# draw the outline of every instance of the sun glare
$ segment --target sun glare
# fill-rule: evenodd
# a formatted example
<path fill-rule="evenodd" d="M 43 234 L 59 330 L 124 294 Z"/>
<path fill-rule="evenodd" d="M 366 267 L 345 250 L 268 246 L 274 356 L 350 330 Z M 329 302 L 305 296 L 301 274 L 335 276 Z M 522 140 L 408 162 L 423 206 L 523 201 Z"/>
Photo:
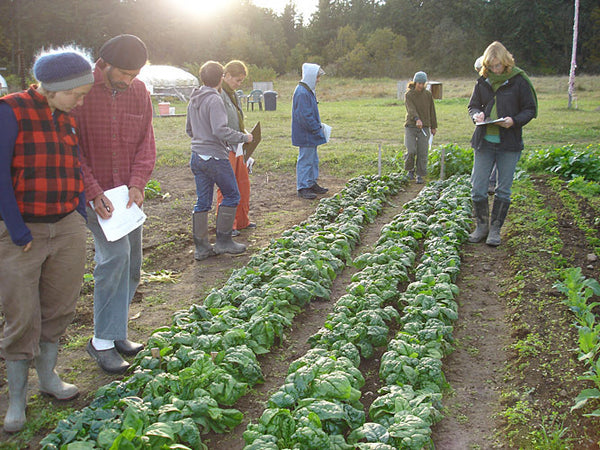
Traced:
<path fill-rule="evenodd" d="M 232 0 L 169 0 L 179 12 L 188 16 L 192 16 L 195 18 L 204 18 L 208 20 L 223 11 L 230 4 Z"/>

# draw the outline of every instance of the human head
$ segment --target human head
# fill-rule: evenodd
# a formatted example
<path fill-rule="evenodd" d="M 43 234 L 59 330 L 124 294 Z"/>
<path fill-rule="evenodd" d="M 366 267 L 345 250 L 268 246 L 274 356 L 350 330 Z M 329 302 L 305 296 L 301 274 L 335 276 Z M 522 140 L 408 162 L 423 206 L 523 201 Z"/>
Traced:
<path fill-rule="evenodd" d="M 234 90 L 238 89 L 241 85 L 248 74 L 248 70 L 246 66 L 242 61 L 237 60 L 233 60 L 224 65 L 224 81 Z"/>
<path fill-rule="evenodd" d="M 33 67 L 34 76 L 39 82 L 38 92 L 45 96 L 51 109 L 57 109 L 68 112 L 75 107 L 83 104 L 83 98 L 92 87 L 94 80 L 92 70 L 92 65 L 88 57 L 80 50 L 74 47 L 64 47 L 56 49 L 46 50 L 39 53 Z"/>
<path fill-rule="evenodd" d="M 144 66 L 148 58 L 147 48 L 141 39 L 136 36 L 128 34 L 122 34 L 112 38 L 103 44 L 100 50 L 99 55 L 102 61 L 101 67 L 105 76 L 105 82 L 109 88 L 119 91 L 123 91 L 127 89 L 133 80 L 139 73 L 140 69 Z"/>
<path fill-rule="evenodd" d="M 414 74 L 413 79 L 411 84 L 412 84 L 417 91 L 423 91 L 428 80 L 427 75 L 424 71 L 419 71 Z"/>
<path fill-rule="evenodd" d="M 199 72 L 200 77 L 204 85 L 210 87 L 217 88 L 221 85 L 223 78 L 224 72 L 224 68 L 220 63 L 213 61 L 208 61 L 202 65 Z"/>
<path fill-rule="evenodd" d="M 301 81 L 305 83 L 314 91 L 316 87 L 317 82 L 319 81 L 321 76 L 325 74 L 324 70 L 317 64 L 311 63 L 304 63 L 302 66 L 302 79 Z"/>
<path fill-rule="evenodd" d="M 483 57 L 483 64 L 480 73 L 483 76 L 487 78 L 490 72 L 503 73 L 511 70 L 516 65 L 512 54 L 498 41 L 495 41 L 489 45 L 484 52 Z"/>

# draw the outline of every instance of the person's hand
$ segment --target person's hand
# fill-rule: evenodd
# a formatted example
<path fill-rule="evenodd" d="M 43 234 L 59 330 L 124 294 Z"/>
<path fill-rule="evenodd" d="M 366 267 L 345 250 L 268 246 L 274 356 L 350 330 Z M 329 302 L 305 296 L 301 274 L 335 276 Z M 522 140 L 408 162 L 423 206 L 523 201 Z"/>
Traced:
<path fill-rule="evenodd" d="M 417 119 L 416 124 L 417 128 L 422 129 L 423 127 L 423 122 L 419 119 Z"/>
<path fill-rule="evenodd" d="M 247 141 L 245 142 L 252 142 L 253 140 L 253 135 L 249 133 L 247 135 L 246 133 L 246 137 Z"/>
<path fill-rule="evenodd" d="M 109 199 L 102 193 L 93 199 L 94 210 L 98 216 L 105 220 L 110 218 L 114 209 L 113 205 Z"/>
<path fill-rule="evenodd" d="M 435 135 L 437 131 L 437 129 L 432 128 L 431 130 L 431 134 L 435 136 Z"/>
<path fill-rule="evenodd" d="M 129 200 L 126 206 L 128 208 L 130 208 L 133 203 L 136 203 L 141 209 L 144 199 L 144 192 L 137 187 L 133 186 L 132 185 L 129 189 Z"/>
<path fill-rule="evenodd" d="M 477 113 L 472 116 L 474 121 L 477 123 L 480 123 L 484 121 L 485 117 L 485 116 L 484 112 L 481 112 Z"/>
<path fill-rule="evenodd" d="M 23 245 L 23 252 L 29 252 L 31 250 L 33 241 L 28 242 L 24 247 Z"/>
<path fill-rule="evenodd" d="M 514 122 L 512 118 L 510 117 L 505 117 L 503 121 L 498 123 L 498 125 L 505 128 L 509 128 L 513 126 L 514 124 Z"/>

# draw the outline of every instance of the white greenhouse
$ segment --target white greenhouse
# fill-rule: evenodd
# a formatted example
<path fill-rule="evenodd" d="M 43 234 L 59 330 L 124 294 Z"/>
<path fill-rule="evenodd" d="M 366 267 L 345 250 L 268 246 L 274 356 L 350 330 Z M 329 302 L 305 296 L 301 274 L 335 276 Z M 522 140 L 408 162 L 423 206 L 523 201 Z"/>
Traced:
<path fill-rule="evenodd" d="M 183 101 L 187 101 L 193 89 L 199 85 L 198 78 L 185 70 L 173 66 L 163 65 L 145 65 L 140 71 L 138 78 L 146 84 L 147 88 L 152 95 L 161 96 L 173 96 L 178 98 Z"/>

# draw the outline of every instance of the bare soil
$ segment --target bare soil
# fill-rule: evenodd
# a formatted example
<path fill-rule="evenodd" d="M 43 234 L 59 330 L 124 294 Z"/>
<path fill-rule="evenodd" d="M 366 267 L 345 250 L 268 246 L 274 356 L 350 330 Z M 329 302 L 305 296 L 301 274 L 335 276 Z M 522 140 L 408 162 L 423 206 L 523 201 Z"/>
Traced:
<path fill-rule="evenodd" d="M 144 272 L 171 271 L 173 283 L 146 282 L 140 285 L 130 311 L 130 339 L 145 342 L 154 329 L 169 324 L 174 312 L 200 302 L 211 289 L 221 287 L 233 269 L 243 266 L 254 252 L 264 247 L 283 231 L 307 218 L 314 210 L 317 202 L 297 198 L 294 175 L 259 173 L 252 175 L 251 219 L 259 225 L 255 230 L 243 230 L 237 240 L 249 245 L 249 251 L 239 256 L 223 255 L 198 262 L 193 259 L 193 245 L 191 233 L 191 213 L 195 198 L 193 176 L 187 167 L 157 169 L 153 177 L 161 182 L 164 198 L 148 199 L 144 206 L 148 217 L 144 230 Z M 511 266 L 509 249 L 504 245 L 496 248 L 480 245 L 465 244 L 459 286 L 459 318 L 455 325 L 455 351 L 444 360 L 444 370 L 449 387 L 444 397 L 444 419 L 434 427 L 433 439 L 436 449 L 477 449 L 510 448 L 502 432 L 505 422 L 499 413 L 504 406 L 500 393 L 518 382 L 506 376 L 506 367 L 514 357 L 509 348 L 515 337 L 508 298 L 504 292 L 512 285 L 517 268 Z M 321 327 L 334 302 L 343 294 L 354 269 L 348 267 L 334 282 L 331 302 L 313 302 L 295 320 L 293 326 L 272 353 L 259 358 L 266 380 L 234 406 L 245 414 L 245 421 L 229 434 L 203 436 L 204 441 L 212 450 L 244 448 L 242 435 L 248 421 L 259 418 L 270 394 L 281 385 L 290 362 L 308 350 L 307 338 Z M 67 331 L 57 370 L 68 381 L 76 382 L 82 392 L 78 399 L 65 405 L 37 396 L 37 378 L 34 370 L 30 370 L 28 418 L 37 417 L 40 410 L 52 404 L 50 409 L 81 408 L 88 404 L 99 387 L 117 378 L 102 372 L 85 353 L 85 342 L 93 333 L 92 287 L 85 282 L 74 321 Z M 367 251 L 377 239 L 381 227 L 400 211 L 403 204 L 418 194 L 421 185 L 410 184 L 387 205 L 382 215 L 361 233 L 361 244 L 353 251 L 355 255 Z M 23 434 L 11 436 L 0 431 L 0 448 L 39 448 L 38 442 L 56 425 L 51 421 L 31 438 Z M 366 409 L 376 395 L 379 385 L 377 376 L 380 352 L 375 358 L 362 364 L 361 369 L 368 382 L 362 392 Z M 583 261 L 590 250 L 582 234 L 577 235 L 571 227 L 563 234 L 576 237 L 568 244 L 570 260 Z M 7 405 L 7 389 L 4 363 L 0 360 L 0 416 L 4 416 Z M 330 188 L 330 194 L 338 192 L 347 181 L 324 175 L 319 183 Z M 575 436 L 578 426 L 585 427 L 587 436 L 593 422 L 573 422 L 568 425 Z M 93 268 L 93 244 L 90 236 L 88 270 Z M 552 193 L 548 193 L 548 202 L 558 209 L 562 207 Z M 572 399 L 583 386 L 575 386 L 565 394 Z M 598 265 L 587 270 L 586 275 L 598 278 Z M 531 382 L 528 377 L 540 376 L 533 373 L 518 381 L 524 385 Z M 588 441 L 572 448 L 596 448 Z M 530 321 L 543 321 L 532 310 Z M 543 398 L 536 404 L 548 408 L 548 403 Z M 554 398 L 555 391 L 546 393 L 547 399 Z M 214 235 L 214 216 L 209 222 Z M 554 390 L 566 387 L 554 386 Z M 596 430 L 596 442 L 600 439 Z"/>

